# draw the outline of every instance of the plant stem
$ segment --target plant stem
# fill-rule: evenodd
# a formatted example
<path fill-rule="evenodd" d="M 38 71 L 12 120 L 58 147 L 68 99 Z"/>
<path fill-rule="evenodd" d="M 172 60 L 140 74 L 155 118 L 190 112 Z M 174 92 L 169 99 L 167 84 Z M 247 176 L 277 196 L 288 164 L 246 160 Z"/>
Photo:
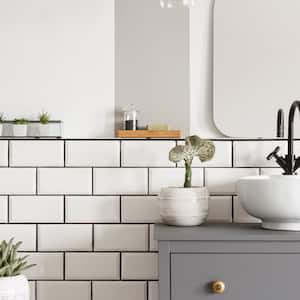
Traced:
<path fill-rule="evenodd" d="M 191 167 L 191 163 L 187 161 L 185 161 L 185 179 L 184 186 L 185 188 L 189 188 L 191 187 L 192 171 Z"/>

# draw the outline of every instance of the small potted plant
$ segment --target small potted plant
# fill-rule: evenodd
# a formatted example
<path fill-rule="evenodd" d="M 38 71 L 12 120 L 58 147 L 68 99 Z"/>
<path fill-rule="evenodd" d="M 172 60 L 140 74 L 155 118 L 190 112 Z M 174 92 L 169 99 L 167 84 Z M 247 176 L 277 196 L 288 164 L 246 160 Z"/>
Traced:
<path fill-rule="evenodd" d="M 3 113 L 0 113 L 0 136 L 4 135 L 3 134 L 3 129 L 4 117 Z"/>
<path fill-rule="evenodd" d="M 27 260 L 28 256 L 19 257 L 17 251 L 20 246 L 23 243 L 21 242 L 14 243 L 12 238 L 9 242 L 3 241 L 0 245 L 0 299 L 10 299 L 29 300 L 30 298 L 29 285 L 26 276 L 22 275 L 23 271 L 30 268 L 34 266 L 34 264 L 28 265 Z"/>
<path fill-rule="evenodd" d="M 167 225 L 188 226 L 199 225 L 206 220 L 208 212 L 208 202 L 209 194 L 206 187 L 192 187 L 192 164 L 194 157 L 198 157 L 201 162 L 209 160 L 214 156 L 215 150 L 215 146 L 211 141 L 202 139 L 195 135 L 185 138 L 185 145 L 176 145 L 169 153 L 169 160 L 175 163 L 179 163 L 180 161 L 184 161 L 185 167 L 185 178 L 183 187 L 172 187 L 162 188 L 159 196 L 160 212 L 162 219 Z"/>
<path fill-rule="evenodd" d="M 39 134 L 41 137 L 45 137 L 50 135 L 50 123 L 49 125 L 50 118 L 50 114 L 46 112 L 41 112 L 39 115 L 39 123 L 40 121 L 39 128 Z"/>
<path fill-rule="evenodd" d="M 14 120 L 13 129 L 13 135 L 16 136 L 21 136 L 19 137 L 27 136 L 27 126 L 29 122 L 28 120 L 23 118 L 19 118 Z"/>

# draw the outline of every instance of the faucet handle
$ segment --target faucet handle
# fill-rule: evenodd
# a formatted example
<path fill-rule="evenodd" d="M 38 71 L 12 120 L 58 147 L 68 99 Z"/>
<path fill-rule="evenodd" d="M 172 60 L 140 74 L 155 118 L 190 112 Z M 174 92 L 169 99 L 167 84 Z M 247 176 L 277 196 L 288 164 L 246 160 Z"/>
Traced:
<path fill-rule="evenodd" d="M 293 170 L 294 173 L 300 166 L 300 157 L 296 157 L 298 158 L 295 158 L 295 162 Z M 297 175 L 297 173 L 294 174 Z"/>
<path fill-rule="evenodd" d="M 273 158 L 277 159 L 279 158 L 278 153 L 280 151 L 280 147 L 278 145 L 266 158 L 267 160 L 271 160 Z"/>

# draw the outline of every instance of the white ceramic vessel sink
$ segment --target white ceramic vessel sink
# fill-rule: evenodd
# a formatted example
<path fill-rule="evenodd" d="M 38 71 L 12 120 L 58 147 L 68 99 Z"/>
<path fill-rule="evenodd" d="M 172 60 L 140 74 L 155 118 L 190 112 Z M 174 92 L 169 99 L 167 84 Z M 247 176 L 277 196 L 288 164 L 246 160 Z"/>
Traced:
<path fill-rule="evenodd" d="M 242 205 L 247 212 L 251 215 L 262 220 L 262 227 L 267 229 L 282 230 L 300 231 L 300 176 L 292 175 L 275 175 L 271 176 L 252 176 L 241 178 L 237 184 L 237 192 L 240 198 Z"/>

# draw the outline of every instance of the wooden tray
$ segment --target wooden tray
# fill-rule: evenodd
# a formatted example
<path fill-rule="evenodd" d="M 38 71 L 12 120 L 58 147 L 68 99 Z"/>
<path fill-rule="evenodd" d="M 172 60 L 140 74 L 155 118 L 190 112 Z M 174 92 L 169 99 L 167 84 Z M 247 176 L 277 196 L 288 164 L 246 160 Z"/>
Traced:
<path fill-rule="evenodd" d="M 146 130 L 118 130 L 116 136 L 119 138 L 180 138 L 181 134 L 180 130 L 170 130 L 164 131 Z"/>

